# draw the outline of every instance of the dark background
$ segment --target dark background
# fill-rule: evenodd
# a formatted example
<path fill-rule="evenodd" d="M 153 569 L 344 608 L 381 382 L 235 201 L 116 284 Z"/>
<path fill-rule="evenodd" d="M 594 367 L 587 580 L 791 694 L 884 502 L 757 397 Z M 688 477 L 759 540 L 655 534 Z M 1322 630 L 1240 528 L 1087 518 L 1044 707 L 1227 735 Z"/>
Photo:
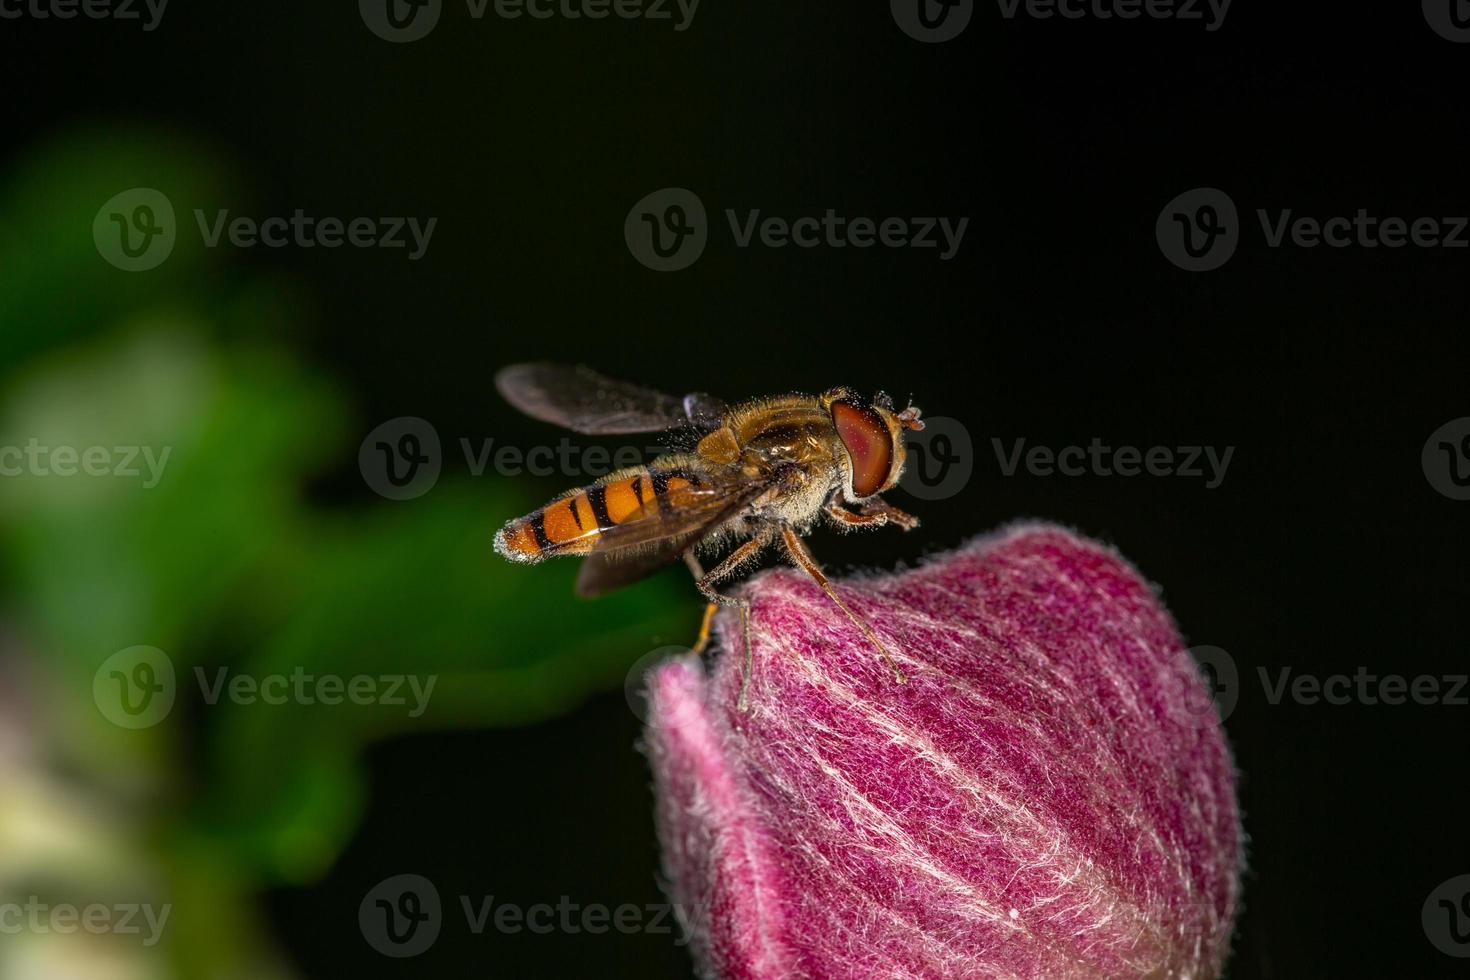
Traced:
<path fill-rule="evenodd" d="M 1230 977 L 1451 976 L 1464 969 L 1427 942 L 1418 915 L 1432 887 L 1470 869 L 1464 817 L 1466 707 L 1269 704 L 1256 672 L 1463 674 L 1468 505 L 1437 494 L 1420 469 L 1424 440 L 1466 409 L 1465 250 L 1267 248 L 1253 217 L 1256 207 L 1326 217 L 1358 210 L 1409 218 L 1467 213 L 1465 86 L 1470 50 L 1435 35 L 1414 3 L 1366 10 L 1236 1 L 1220 31 L 1178 21 L 1008 21 L 983 2 L 960 38 L 928 46 L 903 35 L 883 5 L 702 3 L 688 32 L 650 21 L 474 21 L 453 1 L 428 39 L 394 46 L 368 33 L 351 3 L 175 4 L 154 32 L 108 22 L 0 21 L 8 154 L 74 125 L 117 122 L 214 150 L 245 174 L 246 200 L 215 203 L 249 214 L 438 216 L 425 259 L 381 250 L 220 250 L 209 275 L 232 276 L 241 264 L 283 276 L 310 298 L 315 333 L 286 339 L 350 389 L 366 420 L 422 415 L 444 434 L 495 434 L 525 445 L 549 438 L 544 428 L 513 416 L 489 385 L 496 366 L 532 357 L 579 361 L 672 390 L 704 388 L 732 398 L 842 384 L 912 395 L 928 414 L 961 418 L 977 442 L 977 476 L 959 496 L 934 503 L 895 497 L 925 519 L 918 533 L 815 538 L 816 552 L 837 567 L 911 561 L 1017 517 L 1051 518 L 1115 544 L 1159 585 L 1189 642 L 1226 648 L 1241 670 L 1240 699 L 1226 726 L 1238 760 L 1250 860 Z M 344 858 L 321 883 L 273 893 L 268 911 L 289 953 L 307 976 L 689 976 L 688 956 L 665 935 L 470 935 L 453 907 L 438 945 L 416 961 L 379 958 L 357 933 L 356 904 L 373 882 L 407 870 L 429 876 L 452 906 L 460 893 L 512 902 L 659 902 L 647 773 L 637 720 L 615 689 L 559 721 L 516 729 L 402 738 L 374 749 L 369 815 Z M 960 254 L 942 263 L 933 251 L 734 248 L 723 208 L 781 214 L 969 216 Z M 989 440 L 1084 446 L 1094 435 L 1113 445 L 1236 447 L 1222 487 L 1182 478 L 1001 476 Z M 712 214 L 711 245 L 690 269 L 661 275 L 636 264 L 622 242 L 623 219 L 636 199 L 671 184 L 695 190 Z M 1183 273 L 1159 253 L 1153 223 L 1167 200 L 1197 185 L 1227 190 L 1247 225 L 1236 257 L 1214 273 Z M 314 490 L 331 504 L 372 497 L 346 454 Z"/>

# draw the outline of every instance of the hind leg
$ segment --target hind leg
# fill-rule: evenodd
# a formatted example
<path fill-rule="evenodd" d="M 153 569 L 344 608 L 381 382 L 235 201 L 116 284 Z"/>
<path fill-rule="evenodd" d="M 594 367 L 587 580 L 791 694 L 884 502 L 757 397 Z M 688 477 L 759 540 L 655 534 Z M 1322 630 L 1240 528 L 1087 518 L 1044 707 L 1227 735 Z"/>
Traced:
<path fill-rule="evenodd" d="M 749 633 L 749 599 L 721 594 L 714 589 L 717 583 L 729 577 L 754 558 L 770 543 L 770 535 L 762 535 L 749 539 L 707 573 L 702 573 L 698 562 L 691 553 L 686 553 L 686 563 L 696 574 L 696 585 L 709 601 L 697 645 L 697 652 L 707 644 L 713 614 L 721 605 L 734 606 L 739 609 L 743 650 L 743 674 L 737 707 L 740 712 L 748 711 L 748 693 L 752 664 L 752 657 Z"/>
<path fill-rule="evenodd" d="M 706 606 L 697 638 L 691 649 L 696 655 L 703 653 L 708 644 L 711 634 L 713 618 L 719 607 L 718 603 L 710 601 Z M 696 583 L 704 579 L 705 573 L 701 564 L 692 550 L 684 553 L 683 558 Z"/>

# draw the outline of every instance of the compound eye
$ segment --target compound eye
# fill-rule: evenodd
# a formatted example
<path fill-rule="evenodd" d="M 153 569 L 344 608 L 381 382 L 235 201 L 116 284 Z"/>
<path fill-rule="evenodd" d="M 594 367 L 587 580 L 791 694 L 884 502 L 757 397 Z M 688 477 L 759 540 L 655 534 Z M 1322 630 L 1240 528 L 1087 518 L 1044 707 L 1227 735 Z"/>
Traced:
<path fill-rule="evenodd" d="M 861 498 L 876 494 L 888 479 L 893 461 L 893 442 L 888 428 L 881 417 L 871 409 L 844 402 L 835 402 L 830 409 L 840 438 L 848 453 L 852 466 L 852 489 L 854 496 Z"/>

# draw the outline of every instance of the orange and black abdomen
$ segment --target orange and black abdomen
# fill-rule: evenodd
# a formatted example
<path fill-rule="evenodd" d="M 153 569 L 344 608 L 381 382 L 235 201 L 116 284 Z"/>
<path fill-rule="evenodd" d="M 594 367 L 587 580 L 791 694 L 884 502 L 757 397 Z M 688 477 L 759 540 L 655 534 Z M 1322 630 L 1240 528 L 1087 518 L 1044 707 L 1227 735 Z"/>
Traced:
<path fill-rule="evenodd" d="M 510 522 L 495 536 L 495 549 L 505 557 L 519 562 L 536 562 L 549 557 L 588 554 L 604 531 L 630 521 L 655 517 L 671 492 L 700 483 L 696 476 L 672 469 L 640 467 L 615 473 L 592 485 L 565 495 L 529 515 Z"/>

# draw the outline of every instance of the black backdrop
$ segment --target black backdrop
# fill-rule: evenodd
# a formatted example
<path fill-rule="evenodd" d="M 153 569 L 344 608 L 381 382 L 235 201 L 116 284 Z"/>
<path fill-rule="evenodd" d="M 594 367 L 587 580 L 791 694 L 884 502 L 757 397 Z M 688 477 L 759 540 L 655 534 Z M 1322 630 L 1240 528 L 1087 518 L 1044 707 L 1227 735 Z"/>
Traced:
<path fill-rule="evenodd" d="M 1235 3 L 1218 31 L 1198 21 L 1006 18 L 983 2 L 958 38 L 930 45 L 906 37 L 884 5 L 702 2 L 688 31 L 648 21 L 473 20 L 453 1 L 429 38 L 396 46 L 372 36 L 352 5 L 267 2 L 171 6 L 155 32 L 84 22 L 0 21 L 8 154 L 75 123 L 115 119 L 216 148 L 249 177 L 256 213 L 439 215 L 431 251 L 415 264 L 394 253 L 258 249 L 229 259 L 296 276 L 315 299 L 316 334 L 291 340 L 350 387 L 366 420 L 420 414 L 450 432 L 503 432 L 528 444 L 545 433 L 512 416 L 488 385 L 497 364 L 536 356 L 589 361 L 616 375 L 736 396 L 846 384 L 912 394 L 928 414 L 961 418 L 977 443 L 976 477 L 953 499 L 908 502 L 926 521 L 918 534 L 817 538 L 818 553 L 834 565 L 909 561 L 1018 516 L 1054 518 L 1118 545 L 1162 590 L 1190 642 L 1228 649 L 1242 677 L 1230 720 L 1251 854 L 1231 977 L 1449 976 L 1464 968 L 1425 938 L 1419 908 L 1436 884 L 1470 870 L 1464 815 L 1467 706 L 1271 704 L 1256 672 L 1447 674 L 1466 672 L 1464 543 L 1470 507 L 1433 489 L 1419 459 L 1431 431 L 1470 412 L 1465 374 L 1464 249 L 1268 247 L 1254 214 L 1464 216 L 1469 49 L 1431 31 L 1419 6 Z M 424 871 L 445 891 L 537 900 L 658 901 L 649 797 L 636 720 L 615 691 L 553 725 L 391 742 L 374 751 L 371 815 L 344 860 L 321 885 L 273 894 L 269 910 L 291 954 L 309 976 L 688 976 L 687 955 L 662 936 L 445 936 L 428 955 L 405 964 L 377 957 L 356 933 L 356 902 L 370 883 L 401 867 Z M 725 207 L 775 215 L 968 216 L 963 246 L 950 262 L 917 249 L 736 248 L 722 222 Z M 990 439 L 1061 447 L 1097 437 L 1113 445 L 1236 447 L 1219 488 L 1190 478 L 1002 475 Z M 689 269 L 660 275 L 632 260 L 621 231 L 632 202 L 666 185 L 695 190 L 711 213 L 710 245 Z M 1155 219 L 1174 196 L 1203 185 L 1225 190 L 1240 211 L 1238 251 L 1218 270 L 1191 274 L 1171 264 L 1155 239 Z M 371 500 L 347 456 L 319 490 L 329 502 Z"/>

